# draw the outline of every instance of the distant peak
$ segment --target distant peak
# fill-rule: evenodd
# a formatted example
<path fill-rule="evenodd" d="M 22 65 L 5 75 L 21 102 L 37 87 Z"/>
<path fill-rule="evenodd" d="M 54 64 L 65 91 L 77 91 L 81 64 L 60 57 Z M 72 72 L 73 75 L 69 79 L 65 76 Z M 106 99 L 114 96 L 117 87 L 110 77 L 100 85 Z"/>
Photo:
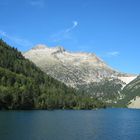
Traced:
<path fill-rule="evenodd" d="M 56 50 L 60 52 L 64 52 L 65 50 L 62 46 L 58 46 L 54 48 L 56 49 Z"/>
<path fill-rule="evenodd" d="M 36 46 L 31 49 L 34 50 L 46 49 L 47 47 L 48 46 L 41 44 L 37 45 Z"/>
<path fill-rule="evenodd" d="M 66 51 L 63 47 L 59 46 L 58 46 L 51 48 L 53 52 L 52 54 L 62 53 Z"/>

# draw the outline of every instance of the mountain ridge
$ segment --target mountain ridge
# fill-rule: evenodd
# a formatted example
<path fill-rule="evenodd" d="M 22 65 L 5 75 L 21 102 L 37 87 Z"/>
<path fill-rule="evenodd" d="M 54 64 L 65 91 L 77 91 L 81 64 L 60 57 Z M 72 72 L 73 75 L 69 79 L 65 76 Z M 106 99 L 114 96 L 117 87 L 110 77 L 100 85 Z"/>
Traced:
<path fill-rule="evenodd" d="M 23 53 L 24 57 L 30 60 L 34 63 L 43 71 L 54 78 L 70 87 L 72 87 L 82 92 L 86 93 L 92 97 L 96 97 L 100 99 L 102 101 L 109 103 L 116 103 L 124 97 L 121 93 L 121 92 L 125 86 L 138 76 L 136 75 L 130 74 L 119 72 L 120 71 L 114 69 L 108 65 L 101 59 L 93 53 L 77 52 L 71 52 L 67 51 L 62 47 L 50 47 L 43 45 L 43 47 L 39 45 L 35 46 L 36 49 L 33 48 L 25 53 Z"/>
<path fill-rule="evenodd" d="M 96 82 L 100 81 L 100 79 L 107 77 L 111 78 L 116 77 L 120 77 L 120 79 L 124 82 L 125 81 L 125 77 L 135 77 L 136 79 L 136 75 L 132 74 L 128 74 L 120 72 L 119 71 L 114 69 L 108 65 L 100 58 L 93 53 L 77 52 L 72 52 L 66 51 L 63 47 L 59 46 L 55 47 L 49 47 L 45 45 L 36 45 L 35 48 L 33 48 L 30 50 L 22 54 L 24 55 L 24 56 L 32 61 L 42 69 L 43 71 L 57 79 L 67 84 L 75 87 L 75 84 L 69 83 L 68 84 L 66 80 L 62 81 L 56 74 L 55 76 L 56 71 L 53 75 L 52 73 L 52 69 L 51 72 L 49 69 L 55 68 L 57 64 L 58 65 L 62 65 L 55 69 L 57 69 L 61 68 L 62 69 L 70 68 L 71 66 L 71 71 L 70 69 L 65 70 L 65 72 L 73 73 L 74 75 L 76 74 L 75 70 L 80 71 L 83 67 L 86 71 L 86 67 L 88 67 L 88 69 L 87 70 L 89 74 L 85 75 L 90 79 L 85 79 L 84 85 L 86 81 L 92 82 Z M 131 82 L 131 79 L 127 80 L 127 81 Z M 94 78 L 91 79 L 89 78 L 93 76 Z M 94 75 L 90 74 L 93 72 L 94 72 Z M 123 77 L 123 81 L 121 78 L 121 77 Z M 84 74 L 85 73 L 81 74 L 84 75 Z M 85 78 L 84 76 L 83 80 Z M 50 63 L 51 60 L 51 65 Z M 47 60 L 48 58 L 48 62 Z M 89 70 L 90 68 L 90 72 Z"/>
<path fill-rule="evenodd" d="M 105 107 L 105 103 L 104 105 L 103 102 L 97 100 L 97 98 L 90 98 L 90 96 L 85 94 L 78 94 L 76 90 L 72 88 L 68 87 L 63 83 L 53 78 L 49 75 L 46 74 L 38 67 L 32 62 L 29 60 L 24 58 L 24 56 L 17 49 L 12 47 L 7 44 L 1 39 L 0 40 L 0 110 L 3 109 L 91 109 L 101 107 Z"/>
<path fill-rule="evenodd" d="M 66 51 L 65 49 L 59 46 L 51 48 L 41 45 L 37 46 L 33 48 L 27 52 L 29 58 L 27 59 L 16 49 L 11 47 L 1 40 L 0 41 L 0 109 L 41 109 L 93 109 L 93 108 L 109 106 L 113 107 L 130 107 L 134 108 L 137 106 L 139 109 L 140 91 L 140 76 L 133 75 L 116 71 L 109 66 L 102 60 L 94 54 L 88 53 L 74 53 Z M 44 70 L 44 72 L 40 70 Z M 35 62 L 31 61 L 34 60 Z M 68 86 L 64 85 L 67 84 Z"/>

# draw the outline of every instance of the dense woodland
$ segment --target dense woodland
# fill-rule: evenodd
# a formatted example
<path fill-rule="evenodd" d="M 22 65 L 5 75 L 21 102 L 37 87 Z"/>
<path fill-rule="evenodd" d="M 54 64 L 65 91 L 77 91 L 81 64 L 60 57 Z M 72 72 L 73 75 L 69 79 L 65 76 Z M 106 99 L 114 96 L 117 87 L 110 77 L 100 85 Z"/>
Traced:
<path fill-rule="evenodd" d="M 110 79 L 105 79 L 103 80 L 102 81 L 98 83 L 99 82 L 94 82 L 86 85 L 82 85 L 81 87 L 81 85 L 78 87 L 80 91 L 84 92 L 85 93 L 92 95 L 90 96 L 94 96 L 99 97 L 97 98 L 105 102 L 110 101 L 112 103 L 117 101 L 120 96 L 120 94 L 122 86 L 122 82 L 118 79 L 108 80 Z"/>
<path fill-rule="evenodd" d="M 75 90 L 75 89 L 68 87 L 64 84 L 47 75 L 44 73 L 37 67 L 31 62 L 23 57 L 23 55 L 17 49 L 12 47 L 8 45 L 1 39 L 0 42 L 0 109 L 92 109 L 96 108 L 105 107 L 105 104 L 95 98 L 90 98 L 92 97 L 88 94 L 80 93 Z"/>

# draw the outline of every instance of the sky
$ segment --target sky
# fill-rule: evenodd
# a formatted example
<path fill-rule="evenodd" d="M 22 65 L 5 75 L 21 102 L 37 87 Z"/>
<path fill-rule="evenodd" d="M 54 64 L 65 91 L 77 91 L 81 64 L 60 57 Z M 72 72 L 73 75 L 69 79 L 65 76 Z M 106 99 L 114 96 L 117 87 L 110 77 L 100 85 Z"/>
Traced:
<path fill-rule="evenodd" d="M 30 49 L 37 44 L 45 44 L 48 46 L 63 46 L 66 50 L 74 52 L 85 52 L 94 53 L 101 58 L 108 64 L 112 67 L 118 70 L 123 72 L 139 74 L 140 72 L 140 0 L 0 0 L 0 37 L 8 43 L 13 46 L 24 52 Z"/>

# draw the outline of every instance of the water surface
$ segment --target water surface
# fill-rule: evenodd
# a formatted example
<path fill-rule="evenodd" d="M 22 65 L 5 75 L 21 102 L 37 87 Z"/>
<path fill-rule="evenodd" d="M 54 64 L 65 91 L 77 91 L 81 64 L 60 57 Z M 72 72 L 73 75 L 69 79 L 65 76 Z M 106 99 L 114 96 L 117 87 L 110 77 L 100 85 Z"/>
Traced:
<path fill-rule="evenodd" d="M 140 140 L 140 110 L 124 109 L 99 109 L 101 110 L 81 111 L 68 110 L 62 111 L 64 110 L 48 111 L 0 111 L 0 140 Z"/>

